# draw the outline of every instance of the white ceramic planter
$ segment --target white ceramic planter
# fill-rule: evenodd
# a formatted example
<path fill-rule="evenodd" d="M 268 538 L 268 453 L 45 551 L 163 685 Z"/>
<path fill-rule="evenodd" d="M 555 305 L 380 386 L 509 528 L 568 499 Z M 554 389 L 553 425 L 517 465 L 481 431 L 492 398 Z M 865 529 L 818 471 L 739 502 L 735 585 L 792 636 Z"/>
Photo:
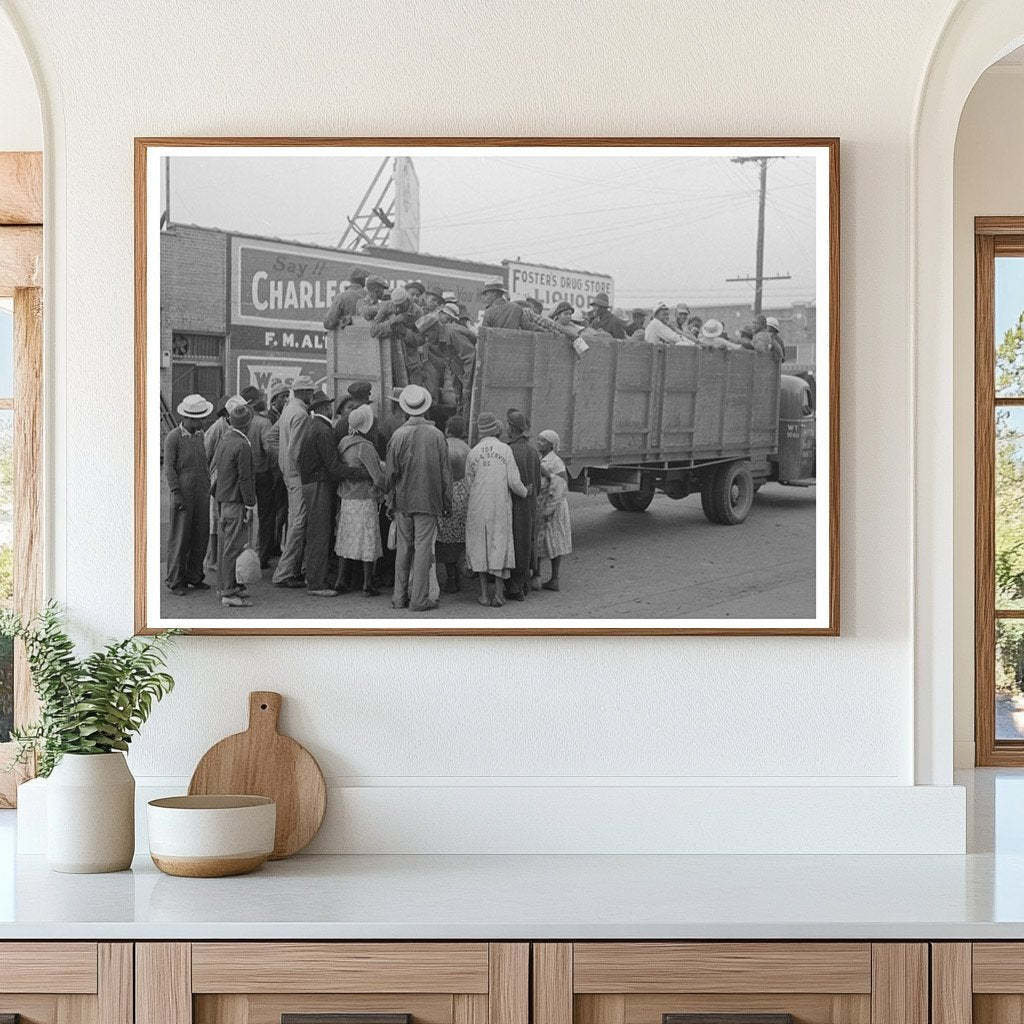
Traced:
<path fill-rule="evenodd" d="M 130 867 L 134 852 L 135 830 L 134 817 L 135 782 L 122 753 L 83 755 L 65 754 L 47 780 L 47 861 L 52 870 L 71 873 L 100 873 L 124 870 Z"/>

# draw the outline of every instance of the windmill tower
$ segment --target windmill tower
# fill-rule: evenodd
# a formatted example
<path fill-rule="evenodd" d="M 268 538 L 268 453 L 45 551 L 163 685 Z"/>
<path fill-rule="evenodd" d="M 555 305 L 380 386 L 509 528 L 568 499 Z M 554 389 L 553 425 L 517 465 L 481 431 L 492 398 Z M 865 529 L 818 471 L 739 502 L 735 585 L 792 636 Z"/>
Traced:
<path fill-rule="evenodd" d="M 410 252 L 419 252 L 419 182 L 411 157 L 386 157 L 378 167 L 354 214 L 347 217 L 347 225 L 338 245 L 338 249 L 354 252 L 368 246 L 392 248 Z"/>

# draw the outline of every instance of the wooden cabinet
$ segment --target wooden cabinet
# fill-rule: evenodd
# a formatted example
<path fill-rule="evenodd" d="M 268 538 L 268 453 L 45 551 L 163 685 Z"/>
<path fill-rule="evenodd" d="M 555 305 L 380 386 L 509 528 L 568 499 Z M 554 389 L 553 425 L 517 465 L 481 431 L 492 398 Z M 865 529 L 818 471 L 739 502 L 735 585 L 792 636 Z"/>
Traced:
<path fill-rule="evenodd" d="M 928 1024 L 929 963 L 926 943 L 648 942 L 600 943 L 538 943 L 533 946 L 533 1024 L 790 1024 Z"/>
<path fill-rule="evenodd" d="M 0 1018 L 13 1018 L 23 1024 L 132 1024 L 132 943 L 59 942 L 0 942 Z"/>
<path fill-rule="evenodd" d="M 146 942 L 136 943 L 0 942 L 0 1016 L 19 1014 L 22 1024 L 1020 1024 L 1024 1019 L 1024 943 L 716 942 Z"/>
<path fill-rule="evenodd" d="M 936 943 L 932 945 L 933 1009 L 933 1024 L 1017 1024 L 1024 1019 L 1024 942 L 977 942 L 973 943 Z"/>
<path fill-rule="evenodd" d="M 525 943 L 449 942 L 344 943 L 274 942 L 140 943 L 136 948 L 136 1024 L 406 1024 L 511 1024 L 529 1024 L 529 946 Z"/>

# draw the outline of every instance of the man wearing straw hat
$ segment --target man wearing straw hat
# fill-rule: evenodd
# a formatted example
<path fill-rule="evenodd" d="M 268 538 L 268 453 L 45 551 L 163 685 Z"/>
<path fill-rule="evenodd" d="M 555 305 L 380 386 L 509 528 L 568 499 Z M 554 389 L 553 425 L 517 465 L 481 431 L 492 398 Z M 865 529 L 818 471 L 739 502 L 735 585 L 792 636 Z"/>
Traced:
<path fill-rule="evenodd" d="M 432 403 L 430 393 L 423 387 L 412 384 L 404 388 L 399 398 L 400 407 L 408 417 L 407 422 L 394 433 L 388 445 L 385 475 L 385 491 L 387 503 L 395 518 L 397 538 L 394 588 L 392 606 L 397 609 L 409 607 L 411 611 L 428 611 L 439 605 L 429 597 L 429 578 L 432 565 L 438 518 L 450 513 L 452 496 L 452 473 L 445 435 L 424 417 Z"/>
<path fill-rule="evenodd" d="M 185 397 L 176 409 L 181 421 L 165 438 L 163 463 L 170 496 L 166 585 L 175 595 L 184 596 L 189 586 L 198 589 L 210 589 L 205 582 L 203 563 L 209 539 L 210 525 L 209 515 L 210 477 L 204 446 L 203 424 L 213 411 L 213 404 L 198 394 Z"/>

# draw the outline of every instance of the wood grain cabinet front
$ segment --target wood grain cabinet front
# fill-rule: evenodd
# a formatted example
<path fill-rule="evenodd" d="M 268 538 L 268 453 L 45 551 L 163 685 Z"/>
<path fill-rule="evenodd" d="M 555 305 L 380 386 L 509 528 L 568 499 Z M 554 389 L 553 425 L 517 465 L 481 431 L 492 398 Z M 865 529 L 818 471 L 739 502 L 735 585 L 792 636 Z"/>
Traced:
<path fill-rule="evenodd" d="M 133 948 L 131 943 L 62 942 L 2 942 L 0 946 L 0 1020 L 7 1024 L 132 1024 Z"/>
<path fill-rule="evenodd" d="M 215 943 L 139 943 L 136 948 L 136 1024 L 529 1024 L 529 945 L 525 943 L 451 942 L 342 943 L 275 942 Z"/>
<path fill-rule="evenodd" d="M 928 946 L 923 943 L 652 942 L 538 943 L 533 946 L 533 1024 L 929 1024 L 929 981 Z"/>
<path fill-rule="evenodd" d="M 933 1024 L 1021 1024 L 1024 1020 L 1024 942 L 976 942 L 972 943 L 933 943 L 932 951 Z"/>

